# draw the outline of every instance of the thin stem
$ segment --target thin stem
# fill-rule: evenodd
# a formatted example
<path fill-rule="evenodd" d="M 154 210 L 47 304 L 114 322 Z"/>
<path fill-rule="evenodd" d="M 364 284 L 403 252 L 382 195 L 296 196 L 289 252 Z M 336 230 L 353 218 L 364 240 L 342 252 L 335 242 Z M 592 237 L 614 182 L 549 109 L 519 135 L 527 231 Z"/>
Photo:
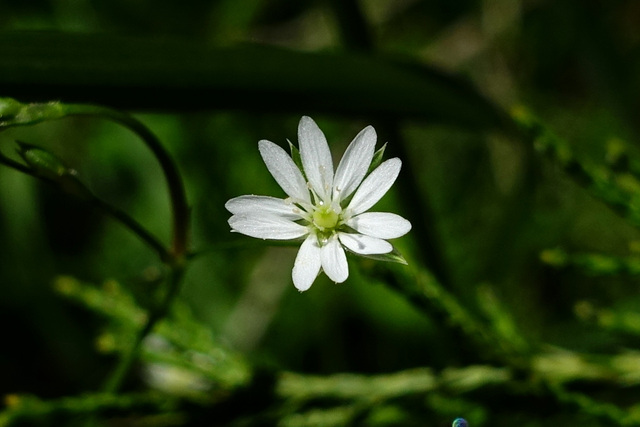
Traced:
<path fill-rule="evenodd" d="M 184 257 L 187 251 L 188 243 L 189 211 L 184 185 L 176 164 L 157 138 L 146 126 L 130 115 L 104 107 L 91 105 L 71 104 L 65 104 L 63 107 L 66 115 L 85 116 L 96 116 L 110 119 L 126 127 L 138 135 L 146 144 L 159 162 L 167 182 L 170 196 L 173 219 L 171 255 L 172 259 L 163 261 L 171 263 Z"/>
<path fill-rule="evenodd" d="M 153 329 L 159 320 L 165 317 L 179 291 L 181 282 L 184 274 L 184 263 L 173 265 L 168 279 L 166 292 L 158 306 L 153 310 L 149 314 L 148 320 L 144 326 L 137 334 L 134 342 L 131 348 L 123 355 L 115 369 L 107 380 L 103 387 L 103 391 L 109 393 L 114 393 L 120 388 L 135 360 L 145 338 Z"/>
<path fill-rule="evenodd" d="M 51 103 L 44 105 L 36 105 L 32 112 L 28 108 L 19 119 L 5 124 L 5 127 L 33 124 L 43 121 L 71 116 L 89 116 L 109 119 L 129 129 L 138 135 L 150 149 L 160 165 L 168 185 L 173 219 L 171 248 L 167 248 L 127 214 L 109 205 L 96 197 L 72 175 L 61 175 L 59 182 L 55 177 L 50 180 L 63 186 L 71 185 L 66 189 L 88 200 L 105 211 L 124 224 L 159 253 L 162 261 L 169 267 L 170 271 L 162 299 L 158 305 L 150 309 L 147 321 L 137 334 L 132 346 L 123 356 L 103 387 L 104 392 L 115 393 L 120 388 L 136 358 L 144 339 L 153 329 L 159 320 L 165 317 L 179 291 L 186 264 L 188 241 L 189 211 L 183 182 L 176 165 L 155 135 L 141 122 L 129 115 L 109 108 L 92 105 Z M 47 180 L 35 171 L 0 154 L 0 162 L 23 172 Z M 89 425 L 95 424 L 95 419 L 88 420 Z"/>
<path fill-rule="evenodd" d="M 169 259 L 169 253 L 162 243 L 138 222 L 123 211 L 111 205 L 94 195 L 90 190 L 83 186 L 83 194 L 88 202 L 95 207 L 103 211 L 121 223 L 157 252 L 161 259 Z M 39 175 L 28 167 L 7 157 L 0 153 L 0 163 L 11 168 L 51 184 L 57 184 L 52 180 Z M 80 181 L 75 181 L 80 185 Z"/>
<path fill-rule="evenodd" d="M 110 205 L 97 197 L 94 196 L 89 202 L 101 209 L 112 217 L 120 222 L 128 228 L 158 253 L 161 259 L 169 259 L 170 255 L 164 245 L 138 222 L 123 211 Z"/>

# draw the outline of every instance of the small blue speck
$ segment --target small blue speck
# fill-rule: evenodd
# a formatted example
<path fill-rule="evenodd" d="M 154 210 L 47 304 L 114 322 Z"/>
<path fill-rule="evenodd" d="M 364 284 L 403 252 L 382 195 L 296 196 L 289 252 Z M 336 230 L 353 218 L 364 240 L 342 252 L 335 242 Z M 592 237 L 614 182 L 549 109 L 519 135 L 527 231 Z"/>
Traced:
<path fill-rule="evenodd" d="M 461 418 L 457 418 L 453 421 L 452 426 L 453 427 L 469 427 L 469 425 L 467 421 L 465 419 Z"/>

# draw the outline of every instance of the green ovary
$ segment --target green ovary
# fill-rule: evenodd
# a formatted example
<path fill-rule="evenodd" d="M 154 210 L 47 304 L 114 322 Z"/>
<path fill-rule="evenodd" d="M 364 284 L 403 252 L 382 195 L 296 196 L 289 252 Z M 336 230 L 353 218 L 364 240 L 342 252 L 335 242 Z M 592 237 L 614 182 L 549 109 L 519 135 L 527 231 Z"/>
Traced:
<path fill-rule="evenodd" d="M 336 213 L 333 209 L 329 208 L 320 208 L 313 213 L 313 221 L 316 226 L 322 230 L 331 229 L 337 225 L 340 218 L 338 213 Z"/>

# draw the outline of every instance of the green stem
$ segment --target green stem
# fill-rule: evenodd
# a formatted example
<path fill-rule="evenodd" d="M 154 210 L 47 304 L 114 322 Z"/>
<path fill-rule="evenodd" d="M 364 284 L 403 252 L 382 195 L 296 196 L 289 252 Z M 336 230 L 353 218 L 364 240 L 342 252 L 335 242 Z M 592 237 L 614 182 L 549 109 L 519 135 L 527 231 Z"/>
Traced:
<path fill-rule="evenodd" d="M 98 394 L 86 394 L 74 397 L 65 397 L 53 400 L 42 400 L 34 396 L 26 395 L 11 395 L 10 402 L 0 414 L 0 427 L 6 427 L 16 425 L 38 425 L 44 418 L 58 416 L 80 416 L 106 410 L 126 410 L 133 411 L 137 409 L 145 410 L 151 407 L 160 410 L 165 410 L 169 405 L 170 411 L 165 415 L 184 421 L 185 415 L 173 412 L 173 400 L 165 395 L 154 393 L 135 393 L 123 395 L 100 393 Z"/>
<path fill-rule="evenodd" d="M 150 149 L 158 161 L 165 176 L 169 191 L 173 219 L 172 234 L 172 246 L 163 261 L 170 267 L 170 271 L 166 289 L 162 301 L 155 307 L 151 309 L 145 326 L 138 332 L 131 348 L 123 355 L 115 369 L 109 377 L 103 387 L 104 392 L 116 392 L 120 388 L 137 357 L 143 341 L 156 325 L 167 313 L 180 288 L 185 266 L 188 242 L 189 212 L 184 186 L 176 164 L 157 138 L 144 124 L 127 114 L 101 106 L 71 104 L 61 106 L 65 115 L 86 116 L 92 116 L 110 119 L 126 127 L 138 135 Z"/>
<path fill-rule="evenodd" d="M 164 245 L 138 222 L 123 211 L 112 206 L 97 197 L 92 197 L 91 203 L 111 216 L 123 224 L 158 253 L 161 259 L 169 259 L 170 255 Z"/>
<path fill-rule="evenodd" d="M 168 279 L 166 292 L 158 306 L 149 313 L 149 317 L 143 328 L 137 334 L 133 344 L 129 350 L 123 355 L 115 369 L 105 383 L 102 391 L 109 393 L 114 393 L 120 388 L 135 360 L 141 347 L 142 343 L 146 337 L 160 320 L 165 317 L 180 289 L 180 284 L 184 274 L 184 263 L 173 265 Z"/>
<path fill-rule="evenodd" d="M 116 392 L 120 388 L 137 357 L 143 341 L 156 325 L 167 313 L 174 299 L 178 293 L 184 272 L 188 243 L 189 210 L 183 182 L 176 165 L 155 135 L 143 124 L 128 114 L 100 106 L 71 104 L 63 105 L 64 115 L 93 116 L 107 118 L 126 127 L 138 135 L 146 144 L 159 162 L 166 179 L 169 191 L 173 220 L 171 249 L 168 254 L 163 260 L 170 268 L 169 277 L 165 294 L 160 304 L 151 310 L 146 324 L 138 333 L 131 348 L 123 356 L 103 387 L 104 392 Z"/>
<path fill-rule="evenodd" d="M 65 115 L 86 116 L 95 116 L 109 119 L 126 127 L 138 135 L 150 149 L 158 161 L 166 178 L 170 196 L 173 219 L 172 238 L 171 259 L 162 260 L 168 263 L 172 263 L 178 261 L 185 256 L 188 245 L 189 209 L 182 179 L 174 162 L 155 135 L 144 125 L 132 116 L 109 108 L 91 105 L 71 104 L 62 105 Z"/>
<path fill-rule="evenodd" d="M 167 259 L 170 257 L 169 253 L 162 243 L 156 238 L 137 221 L 128 215 L 123 211 L 112 206 L 96 196 L 83 186 L 84 195 L 88 198 L 88 202 L 95 207 L 103 211 L 124 225 L 157 252 L 161 259 Z M 52 180 L 37 174 L 30 168 L 5 156 L 0 153 L 0 163 L 26 174 L 52 184 L 56 184 Z"/>
<path fill-rule="evenodd" d="M 186 264 L 188 243 L 189 211 L 184 186 L 176 164 L 155 135 L 141 122 L 129 115 L 106 107 L 91 105 L 52 103 L 23 105 L 13 100 L 5 101 L 11 108 L 2 127 L 21 126 L 71 116 L 88 116 L 109 119 L 129 129 L 139 136 L 150 149 L 160 165 L 168 185 L 173 220 L 171 248 L 167 248 L 127 214 L 109 205 L 96 197 L 72 176 L 65 175 L 61 177 L 61 184 L 72 184 L 76 190 L 81 190 L 80 195 L 108 213 L 124 224 L 159 253 L 162 260 L 170 269 L 169 276 L 160 303 L 150 309 L 147 321 L 137 334 L 132 346 L 123 356 L 103 387 L 105 392 L 114 393 L 118 391 L 135 361 L 145 337 L 151 332 L 159 320 L 165 317 L 179 291 Z M 35 171 L 0 154 L 0 162 L 23 172 L 47 180 Z M 94 424 L 95 419 L 90 419 L 89 425 Z"/>

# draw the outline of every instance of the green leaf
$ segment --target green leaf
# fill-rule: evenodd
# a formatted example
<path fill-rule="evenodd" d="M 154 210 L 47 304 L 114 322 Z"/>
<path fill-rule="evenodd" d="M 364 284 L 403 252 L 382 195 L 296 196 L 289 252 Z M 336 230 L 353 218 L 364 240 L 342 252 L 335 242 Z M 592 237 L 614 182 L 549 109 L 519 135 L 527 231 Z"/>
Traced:
<path fill-rule="evenodd" d="M 404 265 L 408 265 L 407 261 L 404 258 L 394 246 L 392 251 L 388 253 L 384 254 L 371 254 L 367 255 L 359 254 L 355 254 L 358 256 L 371 259 L 378 261 L 392 262 L 399 263 Z"/>
<path fill-rule="evenodd" d="M 217 48 L 186 41 L 121 37 L 100 35 L 29 32 L 5 32 L 0 35 L 0 56 L 3 62 L 0 77 L 0 94 L 26 101 L 39 101 L 43 99 L 62 99 L 66 102 L 92 102 L 119 108 L 185 110 L 224 108 L 238 108 L 262 111 L 329 112 L 334 114 L 384 117 L 388 119 L 415 118 L 475 129 L 501 128 L 507 121 L 502 110 L 490 102 L 464 80 L 411 60 L 360 54 L 319 52 L 308 53 L 261 46 L 244 46 L 232 48 Z"/>

